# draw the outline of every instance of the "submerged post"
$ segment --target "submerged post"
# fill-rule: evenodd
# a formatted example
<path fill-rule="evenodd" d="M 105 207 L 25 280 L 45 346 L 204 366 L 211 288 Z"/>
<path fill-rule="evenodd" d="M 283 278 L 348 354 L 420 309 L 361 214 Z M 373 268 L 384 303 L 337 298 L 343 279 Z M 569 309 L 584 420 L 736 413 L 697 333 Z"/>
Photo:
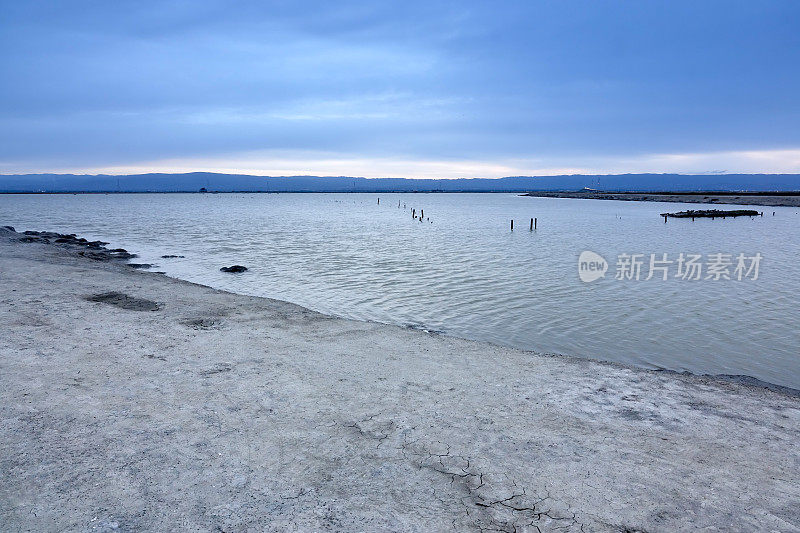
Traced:
<path fill-rule="evenodd" d="M 537 228 L 538 222 L 538 220 L 535 216 L 534 221 L 534 230 L 538 229 Z"/>
<path fill-rule="evenodd" d="M 667 215 L 664 215 L 664 223 L 667 223 Z"/>
<path fill-rule="evenodd" d="M 510 223 L 510 228 L 512 232 L 514 228 L 514 223 L 513 218 Z"/>
<path fill-rule="evenodd" d="M 532 217 L 530 220 L 530 231 L 534 230 L 533 229 L 534 224 L 534 220 Z"/>
<path fill-rule="evenodd" d="M 379 206 L 380 202 L 380 198 L 377 199 L 377 203 Z"/>
<path fill-rule="evenodd" d="M 424 218 L 424 209 L 421 209 L 421 212 L 420 219 Z"/>

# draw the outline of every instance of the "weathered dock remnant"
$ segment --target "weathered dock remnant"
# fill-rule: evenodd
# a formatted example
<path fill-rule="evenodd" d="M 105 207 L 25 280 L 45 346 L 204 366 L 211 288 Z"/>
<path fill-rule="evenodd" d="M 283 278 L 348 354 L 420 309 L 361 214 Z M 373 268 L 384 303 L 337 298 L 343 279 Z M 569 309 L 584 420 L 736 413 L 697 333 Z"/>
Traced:
<path fill-rule="evenodd" d="M 721 210 L 714 209 L 710 210 L 690 210 L 671 213 L 660 213 L 666 219 L 668 217 L 677 218 L 721 218 L 745 216 L 759 216 L 762 214 L 755 210 L 746 210 L 742 209 L 736 210 Z"/>

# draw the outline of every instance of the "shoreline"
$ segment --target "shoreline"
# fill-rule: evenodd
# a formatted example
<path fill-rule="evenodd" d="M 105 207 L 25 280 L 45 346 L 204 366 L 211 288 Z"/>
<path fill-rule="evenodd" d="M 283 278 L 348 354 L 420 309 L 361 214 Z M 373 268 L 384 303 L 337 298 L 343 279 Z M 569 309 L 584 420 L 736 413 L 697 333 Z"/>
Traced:
<path fill-rule="evenodd" d="M 643 369 L 567 356 L 550 356 L 394 326 L 329 317 L 287 302 L 235 294 L 133 268 L 121 261 L 78 256 L 78 245 L 14 242 L 18 237 L 0 229 L 4 339 L 0 393 L 2 445 L 0 516 L 13 529 L 253 529 L 530 530 L 684 530 L 712 526 L 730 530 L 800 528 L 798 485 L 800 454 L 791 443 L 800 438 L 800 402 L 794 394 L 713 377 Z"/>
<path fill-rule="evenodd" d="M 800 207 L 800 194 L 795 192 L 782 194 L 778 193 L 772 194 L 757 192 L 696 192 L 636 192 L 632 191 L 620 192 L 612 192 L 588 190 L 586 191 L 552 191 L 530 192 L 519 195 L 531 197 L 583 199 L 629 201 L 642 201 L 680 203 L 689 203 L 723 205 L 755 205 L 771 207 Z"/>
<path fill-rule="evenodd" d="M 462 340 L 482 343 L 493 347 L 514 349 L 540 357 L 560 357 L 593 362 L 626 368 L 688 376 L 694 376 L 706 379 L 737 383 L 753 387 L 765 389 L 800 398 L 800 389 L 763 380 L 747 374 L 718 374 L 700 373 L 663 367 L 643 366 L 596 358 L 575 356 L 571 354 L 554 352 L 541 352 L 534 349 L 517 348 L 509 345 L 454 335 L 444 332 L 429 330 L 424 327 L 402 325 L 366 319 L 360 320 L 322 312 L 291 301 L 259 296 L 251 296 L 297 306 L 309 312 L 318 313 L 333 319 L 351 320 L 412 330 L 427 334 L 441 335 Z M 139 256 L 122 248 L 111 250 L 106 249 L 107 241 L 89 241 L 74 234 L 63 234 L 47 231 L 26 230 L 17 234 L 25 242 L 38 242 L 65 247 L 81 256 L 104 262 L 115 262 L 148 273 L 233 295 L 252 297 L 249 295 L 226 290 L 168 275 L 164 272 L 148 270 L 153 265 L 130 262 Z M 11 226 L 0 226 L 0 231 L 4 228 L 11 228 Z"/>

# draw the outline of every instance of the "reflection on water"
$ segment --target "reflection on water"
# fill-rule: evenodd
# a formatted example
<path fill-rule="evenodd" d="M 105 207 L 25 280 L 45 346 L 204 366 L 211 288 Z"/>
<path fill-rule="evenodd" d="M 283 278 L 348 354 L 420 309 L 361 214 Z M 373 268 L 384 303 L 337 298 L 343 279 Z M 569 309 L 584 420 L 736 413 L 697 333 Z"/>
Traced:
<path fill-rule="evenodd" d="M 411 326 L 528 349 L 703 373 L 745 374 L 783 385 L 800 387 L 800 334 L 795 326 L 800 319 L 795 293 L 800 279 L 797 250 L 800 219 L 796 208 L 765 208 L 765 217 L 718 220 L 670 220 L 666 225 L 658 213 L 699 207 L 674 204 L 535 198 L 502 194 L 144 194 L 140 195 L 0 195 L 0 223 L 23 229 L 52 230 L 105 240 L 135 252 L 170 275 L 230 291 L 287 300 L 333 315 Z M 758 281 L 691 281 L 679 280 L 615 281 L 615 261 L 620 253 L 664 254 L 675 257 L 680 253 L 763 254 Z M 595 251 L 610 262 L 606 276 L 590 283 L 579 281 L 577 258 L 585 250 Z M 241 275 L 221 274 L 220 266 L 243 264 L 251 270 Z M 427 221 L 412 220 L 410 209 L 423 210 Z M 537 231 L 529 232 L 529 219 L 537 217 Z M 186 258 L 162 259 L 164 254 L 178 254 Z M 510 231 L 510 219 L 516 219 L 515 231 Z"/>

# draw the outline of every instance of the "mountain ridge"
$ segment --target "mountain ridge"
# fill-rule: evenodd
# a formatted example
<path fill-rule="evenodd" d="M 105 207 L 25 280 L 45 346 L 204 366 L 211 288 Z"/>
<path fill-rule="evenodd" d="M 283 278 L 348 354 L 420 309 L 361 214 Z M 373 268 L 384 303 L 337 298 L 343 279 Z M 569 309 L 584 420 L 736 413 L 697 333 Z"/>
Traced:
<path fill-rule="evenodd" d="M 668 173 L 604 174 L 583 174 L 548 176 L 511 176 L 499 178 L 463 178 L 443 179 L 421 178 L 373 178 L 342 176 L 261 176 L 204 172 L 185 173 L 152 173 L 119 175 L 99 174 L 14 174 L 0 175 L 0 192 L 196 192 L 204 188 L 210 192 L 523 192 L 580 190 L 586 188 L 613 191 L 759 191 L 800 190 L 800 174 L 672 174 Z"/>

